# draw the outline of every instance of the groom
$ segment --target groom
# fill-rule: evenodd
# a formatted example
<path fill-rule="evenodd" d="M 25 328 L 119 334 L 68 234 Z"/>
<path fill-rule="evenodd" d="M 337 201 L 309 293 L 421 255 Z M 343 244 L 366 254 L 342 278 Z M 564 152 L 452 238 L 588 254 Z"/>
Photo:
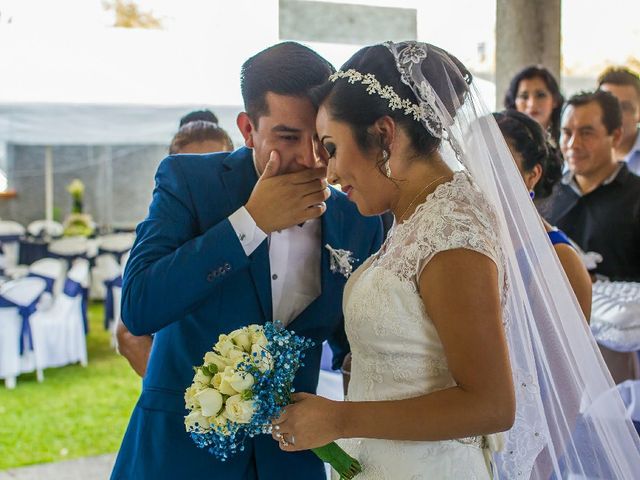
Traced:
<path fill-rule="evenodd" d="M 291 41 L 270 47 L 244 62 L 240 78 L 245 109 L 236 120 L 247 145 L 231 153 L 168 156 L 159 167 L 148 217 L 140 224 L 123 281 L 122 320 L 134 335 L 156 333 L 141 396 L 134 410 L 112 473 L 112 479 L 173 479 L 184 478 L 223 479 L 325 479 L 323 464 L 309 451 L 286 454 L 268 434 L 245 441 L 245 449 L 223 463 L 193 443 L 184 429 L 184 390 L 192 381 L 194 365 L 201 364 L 204 353 L 212 348 L 219 335 L 249 324 L 278 320 L 300 334 L 315 341 L 294 381 L 295 391 L 314 392 L 318 381 L 322 342 L 328 339 L 334 352 L 334 366 L 339 366 L 349 347 L 343 330 L 342 293 L 346 278 L 331 266 L 328 248 L 349 250 L 359 264 L 379 248 L 382 232 L 379 218 L 362 218 L 344 195 L 326 186 L 326 168 L 316 162 L 315 110 L 307 95 L 310 88 L 324 82 L 333 71 L 332 66 L 312 50 Z"/>

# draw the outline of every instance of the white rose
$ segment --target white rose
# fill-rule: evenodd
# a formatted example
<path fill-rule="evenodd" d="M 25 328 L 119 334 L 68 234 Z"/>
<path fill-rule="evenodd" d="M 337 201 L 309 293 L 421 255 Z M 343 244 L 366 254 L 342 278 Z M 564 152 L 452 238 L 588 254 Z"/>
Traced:
<path fill-rule="evenodd" d="M 234 389 L 230 382 L 231 378 L 232 378 L 236 371 L 231 367 L 226 367 L 224 371 L 219 378 L 219 385 L 218 389 L 222 394 L 229 395 L 235 395 L 240 392 Z"/>
<path fill-rule="evenodd" d="M 187 409 L 191 409 L 198 408 L 199 404 L 196 398 L 196 394 L 200 392 L 201 390 L 198 385 L 192 385 L 187 388 L 184 395 L 185 405 Z"/>
<path fill-rule="evenodd" d="M 207 419 L 209 423 L 224 433 L 228 432 L 227 425 L 228 419 L 227 419 L 224 411 L 219 415 L 210 417 Z"/>
<path fill-rule="evenodd" d="M 237 365 L 242 362 L 248 362 L 251 360 L 251 356 L 243 351 L 239 350 L 231 350 L 229 356 L 229 360 L 231 364 L 237 368 Z"/>
<path fill-rule="evenodd" d="M 242 349 L 235 344 L 231 338 L 227 335 L 222 334 L 219 336 L 219 340 L 214 347 L 223 357 L 228 358 L 232 351 L 238 351 L 242 352 Z"/>
<path fill-rule="evenodd" d="M 264 347 L 254 344 L 252 347 L 252 358 L 254 363 L 259 370 L 263 373 L 273 368 L 273 360 L 271 355 Z"/>
<path fill-rule="evenodd" d="M 211 380 L 211 376 L 205 373 L 202 368 L 198 368 L 194 376 L 193 381 L 193 382 L 202 386 L 204 386 L 209 385 Z"/>
<path fill-rule="evenodd" d="M 225 416 L 231 421 L 237 423 L 248 423 L 250 422 L 255 410 L 254 402 L 251 400 L 243 400 L 239 394 L 231 396 L 227 399 L 225 407 Z"/>
<path fill-rule="evenodd" d="M 264 333 L 263 327 L 259 325 L 249 325 L 247 328 L 249 332 L 252 345 L 267 346 L 268 341 Z"/>
<path fill-rule="evenodd" d="M 212 388 L 208 388 L 199 392 L 195 396 L 200 404 L 201 408 L 202 415 L 206 417 L 216 416 L 222 407 L 223 401 L 222 395 L 216 390 Z"/>
<path fill-rule="evenodd" d="M 194 410 L 185 417 L 185 425 L 187 432 L 197 431 L 202 432 L 207 432 L 211 430 L 208 419 L 202 415 L 201 410 Z"/>
<path fill-rule="evenodd" d="M 220 373 L 215 374 L 212 379 L 211 381 L 211 385 L 215 388 L 219 390 L 222 380 L 223 376 L 223 372 L 218 372 Z"/>
<path fill-rule="evenodd" d="M 205 364 L 215 364 L 219 371 L 223 371 L 225 367 L 229 365 L 229 362 L 225 358 L 218 354 L 210 351 L 205 354 L 204 359 Z"/>
<path fill-rule="evenodd" d="M 252 387 L 254 383 L 254 379 L 252 375 L 248 373 L 242 372 L 236 372 L 229 380 L 230 385 L 237 391 L 241 393 L 248 390 Z"/>
<path fill-rule="evenodd" d="M 250 334 L 247 328 L 242 328 L 234 331 L 229 334 L 229 336 L 234 342 L 238 347 L 242 348 L 243 351 L 248 352 L 251 350 L 251 343 Z"/>

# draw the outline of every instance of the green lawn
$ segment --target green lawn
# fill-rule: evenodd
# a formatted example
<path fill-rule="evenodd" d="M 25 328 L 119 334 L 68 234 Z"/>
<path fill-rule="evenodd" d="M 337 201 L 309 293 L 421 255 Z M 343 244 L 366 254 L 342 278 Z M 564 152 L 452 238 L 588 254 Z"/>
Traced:
<path fill-rule="evenodd" d="M 0 470 L 25 465 L 57 461 L 118 451 L 129 417 L 140 391 L 140 380 L 125 360 L 110 347 L 110 334 L 103 329 L 103 304 L 91 304 L 89 308 L 90 330 L 88 341 L 89 366 L 85 368 L 77 365 L 45 370 L 44 383 L 37 383 L 35 373 L 22 375 L 18 378 L 16 390 L 8 390 L 0 382 Z"/>

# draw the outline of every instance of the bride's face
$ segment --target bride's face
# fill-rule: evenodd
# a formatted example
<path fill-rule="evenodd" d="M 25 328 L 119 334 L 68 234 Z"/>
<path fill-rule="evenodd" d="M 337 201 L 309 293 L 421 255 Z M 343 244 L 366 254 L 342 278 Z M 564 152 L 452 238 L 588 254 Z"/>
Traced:
<path fill-rule="evenodd" d="M 352 130 L 348 124 L 332 119 L 326 107 L 322 105 L 319 110 L 316 120 L 316 127 L 320 141 L 324 147 L 324 154 L 328 167 L 328 181 L 334 185 L 338 184 L 351 201 L 355 202 L 360 213 L 368 216 L 380 214 L 389 210 L 395 189 L 393 183 L 386 178 L 380 171 L 376 163 L 375 150 L 370 153 L 364 151 L 357 143 Z"/>

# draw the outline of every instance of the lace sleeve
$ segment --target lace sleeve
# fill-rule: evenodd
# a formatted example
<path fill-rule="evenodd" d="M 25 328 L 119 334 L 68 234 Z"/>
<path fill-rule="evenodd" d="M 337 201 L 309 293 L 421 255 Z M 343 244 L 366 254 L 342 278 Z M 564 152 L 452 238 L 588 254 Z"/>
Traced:
<path fill-rule="evenodd" d="M 433 258 L 437 254 L 444 251 L 458 249 L 465 249 L 475 251 L 492 259 L 501 272 L 502 264 L 497 239 L 495 235 L 495 226 L 486 212 L 473 205 L 458 204 L 453 208 L 429 220 L 428 224 L 416 231 L 418 245 L 422 245 L 415 260 L 415 278 L 417 282 L 425 267 Z"/>
<path fill-rule="evenodd" d="M 452 182 L 441 185 L 414 213 L 407 221 L 400 225 L 394 235 L 392 247 L 386 267 L 396 271 L 403 279 L 409 281 L 417 290 L 419 277 L 426 266 L 437 253 L 460 248 L 472 250 L 491 258 L 498 267 L 500 285 L 504 284 L 504 260 L 498 237 L 498 225 L 492 210 L 485 198 L 464 173 L 458 172 Z"/>

